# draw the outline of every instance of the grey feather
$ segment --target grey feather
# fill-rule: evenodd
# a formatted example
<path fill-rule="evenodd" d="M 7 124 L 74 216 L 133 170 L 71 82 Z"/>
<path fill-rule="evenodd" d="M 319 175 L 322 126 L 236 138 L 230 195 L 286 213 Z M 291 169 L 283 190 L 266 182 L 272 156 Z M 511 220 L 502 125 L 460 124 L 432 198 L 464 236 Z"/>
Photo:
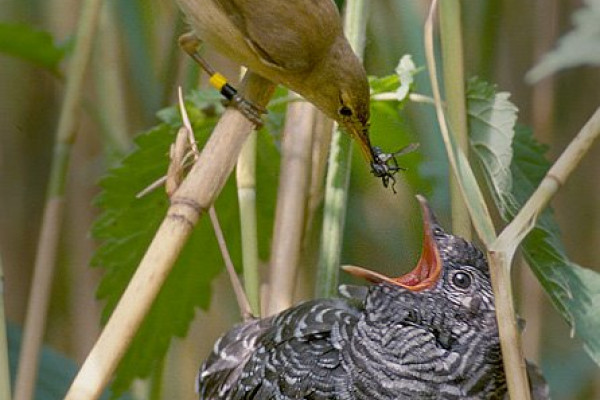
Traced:
<path fill-rule="evenodd" d="M 198 381 L 200 399 L 244 399 L 381 400 L 435 399 L 506 399 L 507 392 L 488 265 L 483 253 L 467 241 L 446 233 L 436 225 L 433 235 L 443 266 L 439 279 L 423 291 L 413 291 L 386 281 L 367 288 L 340 286 L 342 298 L 310 301 L 287 310 L 276 316 L 239 325 L 224 335 L 200 370 Z M 539 370 L 529 367 L 535 400 L 549 399 L 547 386 Z M 467 275 L 469 284 L 458 285 L 456 278 L 459 273 Z"/>

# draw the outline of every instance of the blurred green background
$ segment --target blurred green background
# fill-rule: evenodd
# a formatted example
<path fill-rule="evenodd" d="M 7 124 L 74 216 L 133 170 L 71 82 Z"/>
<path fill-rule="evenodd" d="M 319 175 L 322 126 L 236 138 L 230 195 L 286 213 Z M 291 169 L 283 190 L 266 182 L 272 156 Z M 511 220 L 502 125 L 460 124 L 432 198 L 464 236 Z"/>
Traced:
<path fill-rule="evenodd" d="M 88 233 L 98 211 L 92 203 L 99 190 L 96 184 L 103 173 L 131 148 L 132 135 L 156 124 L 155 111 L 174 103 L 177 85 L 194 80 L 189 63 L 176 46 L 176 38 L 185 28 L 173 1 L 107 0 L 87 81 L 84 110 L 69 172 L 66 214 L 47 327 L 45 343 L 81 363 L 98 335 L 100 306 L 94 295 L 101 272 L 87 266 L 96 245 Z M 600 74 L 598 68 L 580 67 L 563 71 L 532 86 L 524 83 L 524 76 L 572 25 L 571 15 L 583 2 L 571 0 L 491 1 L 463 1 L 466 77 L 477 75 L 511 93 L 511 100 L 520 108 L 519 121 L 533 127 L 538 140 L 549 145 L 548 158 L 554 159 L 600 104 Z M 21 60 L 0 54 L 0 254 L 4 268 L 6 311 L 10 323 L 23 324 L 57 121 L 64 89 L 64 79 Z M 402 111 L 403 121 L 396 129 L 421 143 L 423 162 L 419 170 L 400 177 L 394 197 L 371 178 L 358 156 L 353 171 L 342 263 L 368 266 L 394 275 L 409 269 L 419 256 L 421 218 L 410 187 L 416 187 L 430 199 L 444 226 L 450 227 L 446 156 L 439 139 L 432 107 L 410 104 Z M 600 371 L 584 353 L 526 268 L 516 268 L 514 278 L 519 288 L 520 313 L 528 321 L 523 341 L 529 358 L 539 360 L 556 399 L 600 399 Z M 600 266 L 600 145 L 595 146 L 552 202 L 571 259 L 586 267 Z M 411 53 L 417 65 L 424 66 L 422 26 L 430 1 L 404 0 L 379 0 L 371 2 L 365 62 L 370 75 L 391 75 L 403 53 Z M 211 311 L 199 313 L 187 339 L 174 342 L 165 365 L 164 398 L 193 399 L 193 379 L 200 363 L 217 337 L 237 320 L 237 308 L 226 277 L 221 275 L 214 283 Z M 56 43 L 68 51 L 72 44 L 81 1 L 73 0 L 0 0 L 0 22 L 23 23 L 51 33 Z M 236 67 L 209 50 L 208 57 L 230 76 L 235 76 Z M 416 93 L 430 93 L 424 72 L 417 76 Z M 393 148 L 395 139 L 382 137 L 373 131 L 374 142 Z M 417 173 L 420 183 L 409 186 L 404 180 Z M 298 298 L 308 297 L 309 289 L 299 289 Z"/>

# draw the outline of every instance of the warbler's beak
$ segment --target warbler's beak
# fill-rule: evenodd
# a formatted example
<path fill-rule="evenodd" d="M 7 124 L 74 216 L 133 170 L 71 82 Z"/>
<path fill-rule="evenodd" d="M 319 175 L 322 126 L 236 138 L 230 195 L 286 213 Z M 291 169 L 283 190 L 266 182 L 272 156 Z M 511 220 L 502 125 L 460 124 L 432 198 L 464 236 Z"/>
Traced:
<path fill-rule="evenodd" d="M 384 275 L 361 267 L 353 266 L 344 266 L 342 267 L 346 272 L 374 283 L 386 282 L 403 287 L 412 291 L 419 291 L 433 287 L 441 275 L 442 263 L 435 238 L 435 230 L 438 225 L 437 221 L 424 196 L 416 195 L 421 205 L 423 215 L 424 233 L 423 247 L 420 259 L 416 267 L 408 273 L 397 278 L 391 278 Z"/>
<path fill-rule="evenodd" d="M 376 160 L 371 145 L 368 133 L 368 129 L 361 124 L 357 122 L 358 123 L 349 123 L 343 126 L 346 131 L 356 140 L 359 146 L 361 153 L 364 157 L 367 162 L 372 163 Z"/>

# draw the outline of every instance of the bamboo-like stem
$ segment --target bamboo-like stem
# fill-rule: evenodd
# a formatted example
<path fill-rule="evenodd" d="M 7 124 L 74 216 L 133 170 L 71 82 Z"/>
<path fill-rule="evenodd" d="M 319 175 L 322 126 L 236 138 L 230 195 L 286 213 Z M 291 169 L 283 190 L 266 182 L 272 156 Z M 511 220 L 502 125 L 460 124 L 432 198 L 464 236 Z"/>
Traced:
<path fill-rule="evenodd" d="M 324 199 L 328 155 L 334 126 L 334 121 L 321 112 L 317 110 L 315 114 L 313 133 L 313 142 L 311 158 L 311 169 L 310 186 L 308 190 L 308 197 L 306 203 L 306 220 L 302 245 L 298 279 L 300 283 L 306 285 L 304 292 L 311 293 L 314 297 L 314 290 L 316 282 L 322 219 L 321 209 Z M 296 291 L 297 297 L 302 287 L 298 287 Z"/>
<path fill-rule="evenodd" d="M 518 277 L 515 278 L 518 283 L 518 287 L 520 302 L 518 305 L 519 312 L 527 322 L 526 327 L 527 328 L 522 336 L 522 345 L 525 357 L 530 361 L 538 365 L 541 363 L 541 342 L 544 329 L 544 294 L 541 285 L 532 272 L 524 257 L 518 257 L 516 261 L 518 272 Z"/>
<path fill-rule="evenodd" d="M 515 315 L 514 300 L 510 275 L 510 265 L 512 261 L 512 255 L 502 251 L 496 251 L 488 249 L 488 261 L 491 275 L 496 307 L 496 316 L 498 324 L 504 366 L 510 398 L 527 400 L 531 398 L 525 360 L 522 350 L 521 339 Z"/>
<path fill-rule="evenodd" d="M 331 141 L 329 164 L 326 181 L 323 228 L 321 238 L 321 248 L 319 257 L 316 292 L 317 297 L 330 297 L 337 293 L 340 259 L 346 212 L 352 150 L 350 137 L 336 128 Z M 365 42 L 369 0 L 347 0 L 344 21 L 345 32 L 349 42 L 357 56 L 362 59 Z"/>
<path fill-rule="evenodd" d="M 308 251 L 309 244 L 307 241 L 315 230 L 316 219 L 318 210 L 323 203 L 324 195 L 327 160 L 334 124 L 333 120 L 318 110 L 315 116 L 315 122 L 313 136 L 313 143 L 311 160 L 312 162 L 310 184 L 307 203 L 306 233 L 303 251 Z M 312 259 L 312 257 L 307 258 Z"/>
<path fill-rule="evenodd" d="M 340 130 L 336 130 L 333 135 L 330 150 L 329 167 L 326 179 L 325 197 L 323 215 L 323 224 L 321 234 L 321 243 L 318 266 L 316 292 L 316 298 L 332 297 L 336 293 L 338 285 L 340 258 L 345 221 L 347 198 L 347 190 L 349 179 L 351 152 L 351 143 L 347 137 L 339 134 Z"/>
<path fill-rule="evenodd" d="M 369 1 L 363 0 L 347 0 L 345 5 L 344 24 L 344 31 L 349 43 L 353 50 L 360 60 L 363 59 L 366 37 L 366 29 L 369 12 Z"/>
<path fill-rule="evenodd" d="M 433 0 L 424 28 L 425 50 L 426 58 L 435 104 L 436 114 L 442 137 L 447 153 L 450 166 L 457 177 L 462 178 L 457 180 L 467 207 L 478 235 L 487 247 L 496 239 L 495 231 L 491 216 L 486 206 L 484 198 L 464 153 L 458 149 L 452 137 L 449 132 L 444 113 L 444 108 L 440 93 L 436 71 L 437 71 L 434 53 L 433 36 L 433 21 L 437 4 L 437 0 Z"/>
<path fill-rule="evenodd" d="M 316 110 L 309 102 L 293 102 L 288 105 L 285 127 L 282 142 L 282 158 L 279 181 L 271 254 L 269 287 L 270 292 L 266 315 L 272 315 L 292 305 L 298 266 L 305 224 L 306 205 L 310 183 L 311 170 L 310 172 L 313 134 L 313 123 Z"/>
<path fill-rule="evenodd" d="M 240 216 L 242 247 L 243 271 L 244 286 L 253 314 L 257 316 L 260 315 L 260 280 L 258 246 L 257 227 L 256 200 L 256 162 L 257 132 L 251 133 L 243 147 L 237 162 L 236 171 L 236 179 Z"/>
<path fill-rule="evenodd" d="M 449 126 L 459 149 L 467 156 L 469 146 L 468 137 L 467 114 L 465 97 L 464 74 L 464 56 L 462 36 L 461 9 L 460 0 L 445 0 L 440 3 L 440 29 L 444 84 Z M 452 213 L 452 224 L 453 232 L 470 241 L 472 235 L 470 218 L 460 190 L 459 184 L 454 174 L 450 174 L 450 193 Z"/>
<path fill-rule="evenodd" d="M 2 259 L 0 254 L 0 398 L 5 399 L 11 399 L 11 387 L 10 372 L 8 354 L 8 348 L 7 331 L 4 301 L 4 279 Z"/>
<path fill-rule="evenodd" d="M 64 224 L 62 231 L 62 241 L 68 245 L 68 262 L 65 269 L 59 269 L 61 275 L 58 280 L 72 283 L 67 291 L 68 302 L 67 306 L 70 330 L 69 354 L 77 362 L 82 362 L 100 332 L 101 304 L 94 295 L 98 285 L 101 271 L 99 268 L 89 268 L 89 261 L 95 249 L 94 241 L 89 237 L 89 229 L 97 213 L 91 205 L 97 193 L 97 187 L 94 180 L 90 180 L 90 172 L 86 167 L 90 163 L 89 152 L 97 138 L 92 135 L 83 134 L 79 136 L 72 155 L 69 179 L 66 195 L 68 206 L 65 211 Z"/>
<path fill-rule="evenodd" d="M 425 49 L 434 98 L 436 99 L 436 113 L 451 166 L 457 179 L 458 185 L 463 195 L 478 234 L 490 251 L 488 255 L 490 270 L 494 292 L 497 318 L 505 371 L 507 379 L 510 398 L 526 400 L 530 398 L 529 386 L 524 367 L 524 362 L 513 304 L 512 291 L 509 268 L 505 268 L 503 263 L 510 263 L 512 256 L 491 251 L 491 246 L 496 239 L 494 228 L 480 189 L 476 181 L 464 154 L 456 145 L 449 134 L 443 110 L 436 73 L 436 67 L 433 42 L 433 21 L 438 0 L 433 0 L 425 26 Z"/>
<path fill-rule="evenodd" d="M 225 266 L 227 272 L 236 297 L 240 313 L 244 321 L 250 320 L 254 315 L 242 284 L 235 270 L 217 214 L 213 204 L 209 210 L 209 216 Z M 200 154 L 199 148 L 196 144 L 192 126 L 185 108 L 182 89 L 179 87 L 178 92 L 179 106 L 183 124 L 182 132 L 188 143 L 194 158 L 194 162 L 198 161 Z M 183 166 L 187 145 L 178 146 L 179 134 L 175 142 L 175 148 L 171 155 L 171 163 L 168 170 L 173 172 L 172 179 L 167 179 L 167 191 L 169 194 L 169 182 L 173 182 L 175 186 L 180 184 L 177 177 L 179 174 L 174 168 Z M 249 139 L 246 139 L 246 145 Z"/>
<path fill-rule="evenodd" d="M 36 254 L 36 261 L 28 305 L 17 376 L 15 387 L 15 400 L 31 400 L 34 394 L 39 360 L 39 354 L 43 339 L 50 295 L 55 266 L 55 262 L 61 223 L 64 212 L 64 197 L 58 197 L 48 198 L 44 211 L 41 230 Z"/>
<path fill-rule="evenodd" d="M 162 92 L 160 98 L 161 104 L 169 104 L 169 99 L 172 95 L 172 88 L 176 85 L 182 58 L 182 52 L 180 46 L 169 46 L 165 61 L 164 59 L 161 63 L 164 67 L 160 74 L 162 82 Z M 186 27 L 187 23 L 185 19 L 180 17 L 178 12 L 174 12 L 172 16 L 174 20 L 172 24 L 171 36 L 167 43 L 177 43 L 178 38 Z"/>
<path fill-rule="evenodd" d="M 123 64 L 119 59 L 119 40 L 118 29 L 116 25 L 116 11 L 114 3 L 107 3 L 102 10 L 99 26 L 99 42 L 94 55 L 96 61 L 93 65 L 94 80 L 98 96 L 98 101 L 101 114 L 100 118 L 102 122 L 103 142 L 109 156 L 123 156 L 131 144 L 131 140 L 128 136 L 127 109 L 125 99 L 123 78 L 119 67 Z"/>
<path fill-rule="evenodd" d="M 56 255 L 64 208 L 65 185 L 72 144 L 75 140 L 79 115 L 85 75 L 90 58 L 102 4 L 101 0 L 88 0 L 83 3 L 77 33 L 77 40 L 73 55 L 68 68 L 67 81 L 54 147 L 52 163 L 37 251 L 25 325 L 15 389 L 15 400 L 30 400 L 33 396 L 38 368 L 39 354 L 44 332 L 50 293 L 55 266 Z"/>
<path fill-rule="evenodd" d="M 209 209 L 222 189 L 235 164 L 244 142 L 253 128 L 253 124 L 236 109 L 229 108 L 223 115 L 205 146 L 198 160 L 173 196 L 167 214 L 130 282 L 96 343 L 84 363 L 66 396 L 70 400 L 84 400 L 97 399 L 110 379 L 115 369 L 131 342 L 199 218 Z M 241 92 L 245 98 L 259 106 L 265 106 L 273 91 L 274 87 L 272 83 L 252 73 L 248 73 L 241 87 Z"/>
<path fill-rule="evenodd" d="M 233 288 L 243 321 L 247 321 L 253 318 L 254 315 L 243 287 L 235 270 L 234 265 L 227 247 L 225 238 L 214 206 L 211 206 L 209 210 L 209 215 L 225 265 L 228 274 Z"/>
<path fill-rule="evenodd" d="M 436 103 L 432 97 L 417 93 L 410 93 L 408 96 L 409 100 L 416 103 L 422 103 L 434 105 Z M 380 101 L 397 101 L 398 97 L 397 93 L 393 92 L 385 92 L 381 93 L 375 94 L 371 96 L 371 100 Z"/>
<path fill-rule="evenodd" d="M 475 226 L 487 246 L 495 298 L 501 344 L 510 397 L 518 399 L 530 399 L 530 394 L 520 342 L 520 337 L 515 318 L 510 277 L 511 262 L 517 247 L 535 225 L 537 217 L 557 190 L 565 181 L 595 140 L 600 134 L 600 107 L 590 119 L 548 172 L 536 190 L 509 225 L 493 240 L 493 232 L 486 227 L 490 221 L 474 219 Z M 432 6 L 425 30 L 427 58 L 440 126 L 449 154 L 450 162 L 457 175 L 459 171 L 464 173 L 469 164 L 458 165 L 456 156 L 461 155 L 447 135 L 437 82 L 435 75 L 435 61 L 433 55 L 433 14 L 437 1 L 433 0 Z M 473 217 L 472 199 L 464 196 Z M 461 182 L 461 190 L 466 191 L 464 186 Z"/>

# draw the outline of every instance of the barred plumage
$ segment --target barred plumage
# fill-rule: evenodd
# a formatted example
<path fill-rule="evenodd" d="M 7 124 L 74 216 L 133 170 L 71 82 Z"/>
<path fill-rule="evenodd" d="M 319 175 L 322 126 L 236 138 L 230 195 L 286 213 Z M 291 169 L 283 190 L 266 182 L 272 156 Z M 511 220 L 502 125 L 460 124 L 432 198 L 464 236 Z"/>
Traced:
<path fill-rule="evenodd" d="M 198 380 L 200 399 L 347 400 L 388 399 L 504 399 L 507 391 L 503 367 L 489 273 L 484 255 L 469 242 L 444 232 L 423 200 L 425 219 L 425 240 L 423 254 L 417 268 L 403 277 L 392 279 L 358 268 L 349 270 L 375 282 L 367 291 L 356 287 L 343 287 L 341 292 L 346 298 L 309 301 L 269 318 L 247 322 L 232 329 L 217 342 L 213 352 L 201 368 Z M 538 387 L 539 399 L 547 398 L 547 389 Z"/>

